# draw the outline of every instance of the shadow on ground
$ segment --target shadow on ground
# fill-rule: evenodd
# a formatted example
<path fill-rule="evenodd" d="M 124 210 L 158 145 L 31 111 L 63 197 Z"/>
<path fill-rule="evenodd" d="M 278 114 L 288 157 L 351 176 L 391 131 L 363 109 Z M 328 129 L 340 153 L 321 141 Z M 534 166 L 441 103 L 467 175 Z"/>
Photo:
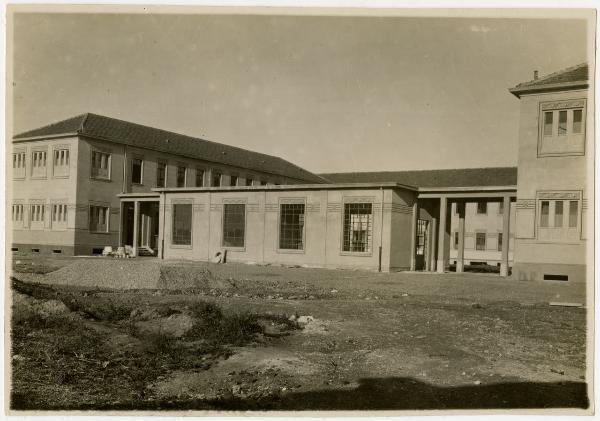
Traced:
<path fill-rule="evenodd" d="M 134 402 L 123 404 L 105 406 L 62 408 L 28 408 L 28 399 L 24 396 L 12 396 L 11 403 L 12 409 L 45 409 L 134 410 L 162 409 L 167 410 L 199 409 L 204 410 L 378 410 L 492 409 L 514 408 L 527 409 L 552 408 L 578 408 L 585 409 L 589 407 L 586 384 L 582 382 L 560 382 L 550 383 L 516 382 L 455 387 L 438 387 L 410 378 L 363 378 L 356 389 L 338 390 L 319 390 L 303 392 L 293 392 L 266 399 L 246 399 L 234 397 L 212 401 L 198 400 L 174 400 L 166 402 Z"/>

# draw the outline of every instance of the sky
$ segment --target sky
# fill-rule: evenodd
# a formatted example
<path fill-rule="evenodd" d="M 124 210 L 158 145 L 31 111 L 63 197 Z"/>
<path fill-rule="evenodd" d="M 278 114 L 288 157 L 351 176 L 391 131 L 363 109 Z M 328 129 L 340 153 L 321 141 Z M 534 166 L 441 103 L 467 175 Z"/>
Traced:
<path fill-rule="evenodd" d="M 279 156 L 313 172 L 374 171 L 516 166 L 520 101 L 508 92 L 508 88 L 532 79 L 534 69 L 543 75 L 586 61 L 586 21 L 570 19 L 522 19 L 311 16 L 67 14 L 20 14 L 15 14 L 13 40 L 13 133 L 17 133 L 87 112 L 91 112 Z"/>

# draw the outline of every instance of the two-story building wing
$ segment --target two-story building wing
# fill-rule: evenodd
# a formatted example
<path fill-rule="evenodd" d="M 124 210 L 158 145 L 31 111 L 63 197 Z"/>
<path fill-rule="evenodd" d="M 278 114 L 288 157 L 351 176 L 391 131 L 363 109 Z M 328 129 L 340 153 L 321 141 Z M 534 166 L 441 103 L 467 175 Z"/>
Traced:
<path fill-rule="evenodd" d="M 117 195 L 126 193 L 141 194 L 150 192 L 152 188 L 187 187 L 216 187 L 313 183 L 322 183 L 323 179 L 281 158 L 94 114 L 88 113 L 14 136 L 12 146 L 12 186 L 8 200 L 13 228 L 11 242 L 13 251 L 72 254 L 100 253 L 105 245 L 132 244 L 133 230 L 123 232 L 124 238 L 119 238 L 120 226 L 132 226 L 133 209 L 121 204 Z M 158 213 L 157 203 L 149 203 L 141 210 L 141 217 L 135 228 L 139 231 L 140 247 L 150 253 L 155 253 L 157 247 Z"/>
<path fill-rule="evenodd" d="M 592 212 L 593 200 L 588 182 L 593 154 L 592 105 L 588 97 L 588 64 L 581 64 L 558 72 L 520 84 L 509 90 L 520 100 L 520 116 L 516 218 L 516 234 L 514 272 L 516 279 L 584 281 L 585 275 L 587 222 Z"/>

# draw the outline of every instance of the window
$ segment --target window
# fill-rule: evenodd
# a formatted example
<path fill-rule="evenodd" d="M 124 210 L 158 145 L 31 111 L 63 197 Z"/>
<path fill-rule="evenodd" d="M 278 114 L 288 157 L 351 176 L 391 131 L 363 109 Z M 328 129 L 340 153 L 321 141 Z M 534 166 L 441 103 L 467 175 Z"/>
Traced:
<path fill-rule="evenodd" d="M 244 247 L 245 243 L 245 204 L 224 204 L 223 223 L 223 247 Z"/>
<path fill-rule="evenodd" d="M 53 154 L 53 176 L 65 176 L 69 174 L 69 163 L 70 153 L 69 149 L 63 148 L 58 149 L 54 149 Z"/>
<path fill-rule="evenodd" d="M 187 203 L 183 204 L 173 204 L 172 239 L 172 245 L 191 245 L 192 215 L 192 203 Z"/>
<path fill-rule="evenodd" d="M 103 152 L 97 151 L 92 151 L 92 157 L 91 174 L 92 178 L 110 180 L 111 154 Z"/>
<path fill-rule="evenodd" d="M 550 111 L 548 112 L 544 112 L 544 136 L 552 136 L 553 132 L 553 113 L 554 112 Z"/>
<path fill-rule="evenodd" d="M 261 186 L 265 186 L 267 185 L 267 181 L 263 180 L 261 180 L 260 183 Z"/>
<path fill-rule="evenodd" d="M 109 207 L 93 205 L 90 205 L 89 210 L 89 231 L 99 233 L 108 232 L 109 226 Z"/>
<path fill-rule="evenodd" d="M 51 210 L 51 218 L 53 226 L 57 225 L 60 226 L 64 225 L 67 221 L 67 204 L 53 204 Z"/>
<path fill-rule="evenodd" d="M 453 245 L 455 250 L 458 250 L 459 240 L 459 234 L 458 232 L 454 232 L 453 240 L 454 239 Z"/>
<path fill-rule="evenodd" d="M 253 184 L 253 179 L 251 178 L 246 178 L 246 186 L 252 186 Z"/>
<path fill-rule="evenodd" d="M 569 201 L 569 228 L 575 228 L 577 227 L 578 215 L 578 201 Z"/>
<path fill-rule="evenodd" d="M 550 202 L 548 201 L 543 201 L 541 202 L 540 223 L 540 227 L 544 228 L 549 227 L 549 216 Z"/>
<path fill-rule="evenodd" d="M 279 248 L 286 250 L 304 250 L 304 230 L 305 206 L 302 202 L 297 204 L 280 204 L 280 220 L 279 243 Z"/>
<path fill-rule="evenodd" d="M 498 251 L 502 251 L 503 233 L 498 233 L 497 250 Z"/>
<path fill-rule="evenodd" d="M 47 152 L 45 151 L 34 151 L 32 154 L 32 177 L 46 177 L 46 168 L 47 162 L 46 164 Z"/>
<path fill-rule="evenodd" d="M 23 222 L 23 205 L 21 204 L 14 204 L 12 207 L 12 221 L 15 222 Z"/>
<path fill-rule="evenodd" d="M 45 218 L 45 205 L 41 204 L 32 204 L 30 208 L 31 212 L 30 219 L 33 222 L 43 222 Z"/>
<path fill-rule="evenodd" d="M 26 174 L 26 152 L 18 152 L 13 154 L 13 178 L 25 178 Z"/>
<path fill-rule="evenodd" d="M 131 183 L 136 184 L 143 184 L 143 160 L 138 158 L 135 158 L 131 160 Z"/>
<path fill-rule="evenodd" d="M 157 161 L 157 170 L 156 187 L 166 188 L 166 182 L 167 164 L 164 162 L 159 161 L 158 163 Z"/>
<path fill-rule="evenodd" d="M 230 178 L 230 186 L 237 186 L 238 178 L 239 177 L 235 175 L 231 175 Z"/>
<path fill-rule="evenodd" d="M 487 212 L 487 202 L 477 202 L 477 214 L 486 214 Z"/>
<path fill-rule="evenodd" d="M 554 220 L 554 227 L 555 227 L 559 228 L 563 226 L 563 201 L 555 201 Z"/>
<path fill-rule="evenodd" d="M 559 113 L 558 130 L 558 134 L 559 136 L 568 134 L 567 133 L 567 110 L 560 110 Z"/>
<path fill-rule="evenodd" d="M 342 250 L 345 252 L 371 252 L 372 240 L 372 225 L 373 221 L 372 212 L 372 203 L 345 203 L 344 208 L 343 233 L 343 246 Z"/>
<path fill-rule="evenodd" d="M 476 250 L 480 250 L 481 251 L 486 250 L 486 233 L 484 232 L 477 232 L 476 235 Z"/>
<path fill-rule="evenodd" d="M 204 183 L 204 175 L 205 171 L 203 169 L 199 168 L 196 169 L 195 186 L 198 187 L 203 187 Z"/>
<path fill-rule="evenodd" d="M 185 166 L 181 165 L 180 164 L 177 168 L 176 186 L 179 187 L 185 187 L 186 183 L 186 176 L 187 170 Z"/>
<path fill-rule="evenodd" d="M 211 183 L 211 187 L 220 187 L 221 185 L 221 180 L 222 176 L 221 173 L 217 172 L 218 171 L 214 171 L 212 172 Z"/>
<path fill-rule="evenodd" d="M 498 213 L 502 215 L 504 212 L 504 203 L 505 202 L 501 201 L 499 203 Z"/>
<path fill-rule="evenodd" d="M 576 109 L 574 110 L 573 111 L 573 125 L 572 132 L 576 134 L 579 134 L 583 132 L 583 110 L 581 109 Z"/>

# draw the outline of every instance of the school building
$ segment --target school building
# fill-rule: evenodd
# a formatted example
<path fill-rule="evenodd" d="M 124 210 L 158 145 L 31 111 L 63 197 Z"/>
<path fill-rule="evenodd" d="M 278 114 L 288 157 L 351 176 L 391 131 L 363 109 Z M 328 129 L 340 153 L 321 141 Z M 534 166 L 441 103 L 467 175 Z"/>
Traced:
<path fill-rule="evenodd" d="M 587 168 L 591 168 L 593 123 L 587 101 L 588 67 L 584 64 L 517 85 L 509 91 L 521 101 L 518 167 L 415 171 L 338 173 L 315 175 L 282 159 L 110 118 L 89 114 L 14 136 L 13 146 L 12 248 L 16 251 L 57 251 L 79 254 L 97 252 L 105 246 L 131 245 L 137 254 L 153 254 L 165 259 L 209 260 L 226 249 L 228 261 L 382 270 L 464 271 L 466 265 L 499 265 L 502 277 L 512 272 L 515 279 L 584 281 L 585 275 L 587 221 L 593 214 L 587 203 L 593 204 Z"/>

